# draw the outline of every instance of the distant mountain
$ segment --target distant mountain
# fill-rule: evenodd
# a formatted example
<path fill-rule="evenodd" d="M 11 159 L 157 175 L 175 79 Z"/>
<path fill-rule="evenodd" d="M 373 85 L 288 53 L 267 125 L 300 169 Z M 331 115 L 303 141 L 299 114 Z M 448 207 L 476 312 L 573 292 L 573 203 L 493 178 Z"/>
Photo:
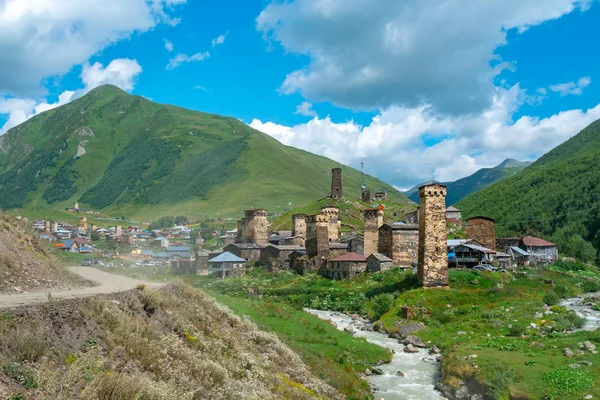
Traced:
<path fill-rule="evenodd" d="M 107 214 L 148 221 L 164 215 L 209 216 L 237 216 L 246 207 L 264 207 L 271 211 L 299 205 L 327 196 L 330 190 L 331 169 L 340 165 L 332 160 L 287 146 L 233 118 L 223 117 L 155 103 L 141 97 L 128 94 L 114 86 L 107 85 L 96 88 L 83 97 L 63 106 L 36 116 L 0 137 L 0 209 L 23 208 L 30 211 L 64 210 L 78 200 L 81 208 L 90 208 Z M 359 172 L 346 166 L 343 170 L 344 191 L 347 196 L 360 198 L 361 177 Z M 392 199 L 405 199 L 401 192 L 368 175 L 365 182 L 370 186 L 384 189 Z"/>
<path fill-rule="evenodd" d="M 460 201 L 457 206 L 463 211 L 463 216 L 485 215 L 497 219 L 497 235 L 515 235 L 527 233 L 539 234 L 559 245 L 560 252 L 586 259 L 593 258 L 594 252 L 589 243 L 600 249 L 600 120 L 595 122 L 567 141 L 540 158 L 530 166 L 513 176 L 496 183 L 473 194 Z"/>
<path fill-rule="evenodd" d="M 516 174 L 531 164 L 530 162 L 523 162 L 512 159 L 507 159 L 497 166 L 492 168 L 483 168 L 471 175 L 453 182 L 440 182 L 447 186 L 447 196 L 446 201 L 447 205 L 451 205 L 455 204 L 467 196 L 480 190 L 496 182 L 500 181 Z M 424 184 L 435 182 L 436 181 L 428 181 L 412 188 L 404 193 L 409 199 L 417 203 L 419 202 L 418 187 Z"/>

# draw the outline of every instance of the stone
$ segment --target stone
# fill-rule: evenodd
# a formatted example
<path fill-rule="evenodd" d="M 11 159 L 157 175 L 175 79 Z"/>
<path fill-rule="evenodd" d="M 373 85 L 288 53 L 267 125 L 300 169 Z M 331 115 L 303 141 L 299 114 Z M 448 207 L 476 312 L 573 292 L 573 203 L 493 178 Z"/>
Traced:
<path fill-rule="evenodd" d="M 372 376 L 373 374 L 373 372 L 371 371 L 372 370 L 367 368 L 364 373 L 367 376 Z"/>
<path fill-rule="evenodd" d="M 583 341 L 583 348 L 586 350 L 591 351 L 596 349 L 596 346 L 590 342 L 589 341 L 585 341 L 584 343 Z"/>
<path fill-rule="evenodd" d="M 458 331 L 457 334 L 458 335 L 466 335 L 466 332 L 462 331 Z"/>
<path fill-rule="evenodd" d="M 580 364 L 574 363 L 576 364 L 570 364 L 569 367 L 573 369 L 575 369 L 580 368 Z"/>
<path fill-rule="evenodd" d="M 401 371 L 397 371 L 396 374 L 396 376 L 400 377 L 404 377 L 406 375 Z"/>
<path fill-rule="evenodd" d="M 588 400 L 593 398 L 593 396 L 591 395 L 587 395 L 583 397 L 585 398 L 584 399 Z"/>
<path fill-rule="evenodd" d="M 381 368 L 375 367 L 373 368 L 372 369 L 372 373 L 375 375 L 383 375 L 384 373 L 384 372 Z"/>
<path fill-rule="evenodd" d="M 354 335 L 356 332 L 353 328 L 352 326 L 348 326 L 344 328 L 344 331 L 352 335 Z"/>
<path fill-rule="evenodd" d="M 564 348 L 563 350 L 563 354 L 567 357 L 573 357 L 574 355 L 573 351 L 572 350 L 568 348 Z"/>
<path fill-rule="evenodd" d="M 429 349 L 429 354 L 433 355 L 434 354 L 438 354 L 440 353 L 440 349 L 436 346 L 435 345 L 433 346 Z"/>
<path fill-rule="evenodd" d="M 415 348 L 412 344 L 408 344 L 408 345 L 404 347 L 403 351 L 406 353 L 418 353 L 419 351 L 419 350 Z"/>
<path fill-rule="evenodd" d="M 538 329 L 538 325 L 534 323 L 530 323 L 530 327 L 534 329 Z"/>
<path fill-rule="evenodd" d="M 414 347 L 423 348 L 427 348 L 427 346 L 419 337 L 411 335 L 409 335 L 404 339 L 403 343 L 405 346 L 410 344 L 414 346 Z"/>
<path fill-rule="evenodd" d="M 543 314 L 539 312 L 536 312 L 534 317 L 535 319 L 539 319 L 543 318 Z"/>
<path fill-rule="evenodd" d="M 420 322 L 411 322 L 404 320 L 399 320 L 394 323 L 394 325 L 398 330 L 397 332 L 400 337 L 405 337 L 419 331 L 426 329 L 426 325 Z"/>
<path fill-rule="evenodd" d="M 593 365 L 592 362 L 588 361 L 582 361 L 579 363 L 587 366 L 591 366 Z"/>

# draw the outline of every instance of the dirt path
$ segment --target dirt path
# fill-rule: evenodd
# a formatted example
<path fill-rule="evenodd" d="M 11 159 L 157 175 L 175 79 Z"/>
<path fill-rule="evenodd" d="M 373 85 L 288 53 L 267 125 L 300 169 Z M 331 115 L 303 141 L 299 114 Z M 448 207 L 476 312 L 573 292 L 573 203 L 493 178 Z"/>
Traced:
<path fill-rule="evenodd" d="M 48 301 L 48 292 L 50 292 L 53 299 L 68 299 L 93 296 L 99 294 L 105 294 L 129 290 L 134 288 L 141 284 L 157 287 L 163 285 L 160 283 L 143 281 L 113 274 L 89 267 L 72 267 L 68 269 L 86 280 L 94 282 L 96 286 L 78 289 L 57 291 L 50 289 L 43 291 L 18 294 L 0 295 L 0 309 L 5 308 L 14 308 L 20 306 L 41 303 Z"/>

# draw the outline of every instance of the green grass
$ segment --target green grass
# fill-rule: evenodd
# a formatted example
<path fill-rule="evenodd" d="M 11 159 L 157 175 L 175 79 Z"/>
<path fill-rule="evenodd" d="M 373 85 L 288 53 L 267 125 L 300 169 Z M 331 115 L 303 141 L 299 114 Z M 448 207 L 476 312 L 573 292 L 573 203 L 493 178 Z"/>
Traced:
<path fill-rule="evenodd" d="M 206 292 L 218 301 L 228 306 L 234 313 L 247 316 L 262 329 L 273 332 L 285 343 L 301 357 L 315 375 L 324 380 L 351 399 L 361 399 L 372 398 L 367 382 L 358 376 L 356 372 L 361 372 L 380 361 L 392 359 L 389 351 L 369 343 L 365 339 L 357 338 L 338 330 L 330 324 L 303 311 L 287 305 L 267 300 L 248 299 L 236 298 L 211 292 Z"/>

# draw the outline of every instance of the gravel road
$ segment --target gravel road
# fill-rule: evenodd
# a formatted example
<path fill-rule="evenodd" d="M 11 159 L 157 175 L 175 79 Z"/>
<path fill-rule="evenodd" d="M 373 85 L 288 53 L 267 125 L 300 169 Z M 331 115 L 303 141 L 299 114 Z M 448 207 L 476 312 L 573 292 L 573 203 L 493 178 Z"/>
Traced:
<path fill-rule="evenodd" d="M 156 287 L 162 286 L 161 283 L 143 281 L 113 274 L 89 267 L 69 267 L 70 272 L 78 275 L 86 280 L 94 282 L 95 286 L 77 289 L 56 291 L 52 289 L 48 289 L 44 291 L 5 295 L 0 295 L 0 309 L 13 308 L 20 306 L 41 303 L 48 301 L 48 293 L 51 293 L 52 299 L 69 299 L 93 296 L 99 294 L 106 294 L 129 290 L 134 288 L 141 284 Z"/>

